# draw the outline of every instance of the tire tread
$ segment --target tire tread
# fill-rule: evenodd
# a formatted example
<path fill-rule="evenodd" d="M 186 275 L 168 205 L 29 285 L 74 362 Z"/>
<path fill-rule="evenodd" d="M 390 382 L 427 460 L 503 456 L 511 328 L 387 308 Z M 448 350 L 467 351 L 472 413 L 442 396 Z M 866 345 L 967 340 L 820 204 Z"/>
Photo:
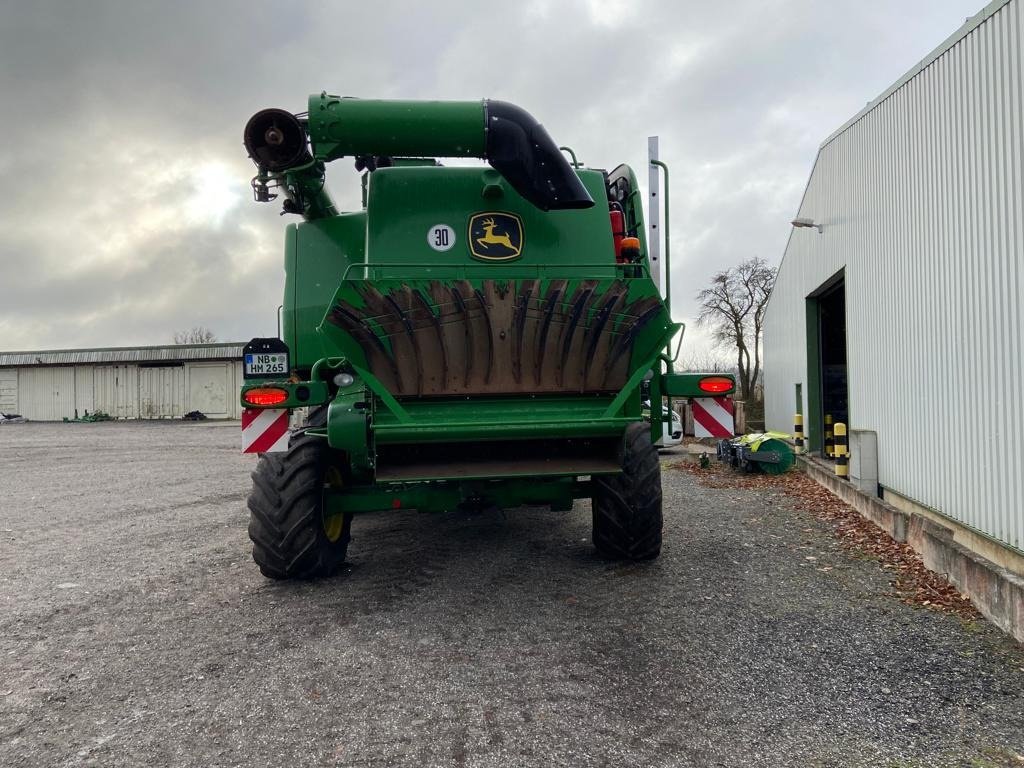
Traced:
<path fill-rule="evenodd" d="M 350 536 L 350 518 L 346 519 L 341 537 L 335 542 L 328 541 L 324 531 L 320 512 L 321 492 L 329 450 L 323 438 L 300 433 L 292 436 L 288 451 L 282 454 L 263 454 L 253 475 L 253 488 L 248 499 L 249 516 L 248 534 L 253 544 L 253 557 L 264 576 L 274 579 L 309 579 L 333 575 L 344 563 Z M 326 423 L 326 406 L 312 413 L 306 424 L 316 427 Z"/>
<path fill-rule="evenodd" d="M 592 501 L 593 527 L 593 542 L 598 552 L 609 558 L 625 560 L 648 560 L 656 558 L 660 554 L 663 530 L 662 495 L 660 475 L 660 461 L 656 447 L 651 443 L 649 427 L 643 422 L 637 422 L 628 426 L 624 436 L 621 454 L 623 472 L 616 475 L 595 477 Z"/>

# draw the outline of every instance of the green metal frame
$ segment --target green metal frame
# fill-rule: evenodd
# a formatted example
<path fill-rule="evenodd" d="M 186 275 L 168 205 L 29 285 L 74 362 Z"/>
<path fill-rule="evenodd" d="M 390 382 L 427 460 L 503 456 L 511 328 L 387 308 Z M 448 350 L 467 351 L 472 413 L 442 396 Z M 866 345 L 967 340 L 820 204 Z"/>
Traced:
<path fill-rule="evenodd" d="M 809 451 L 823 451 L 822 401 L 821 388 L 820 339 L 818 298 L 814 296 L 806 299 L 807 374 L 808 388 L 807 392 L 808 402 L 808 413 L 805 420 L 807 447 Z"/>
<path fill-rule="evenodd" d="M 821 334 L 820 300 L 845 279 L 845 269 L 840 269 L 808 296 L 805 303 L 808 399 L 808 413 L 805 418 L 805 434 L 808 451 L 823 451 L 824 427 Z"/>
<path fill-rule="evenodd" d="M 511 508 L 530 505 L 549 506 L 556 511 L 570 511 L 576 499 L 589 498 L 591 494 L 591 481 L 572 478 L 531 479 L 527 484 L 519 478 L 499 481 L 477 480 L 403 483 L 381 483 L 371 486 L 355 487 L 325 491 L 325 516 L 403 509 L 415 509 L 422 512 L 439 512 L 452 511 L 467 503 L 476 506 L 492 505 L 501 508 Z"/>
<path fill-rule="evenodd" d="M 663 376 L 664 386 L 664 391 L 667 396 L 682 398 L 721 396 L 727 396 L 735 393 L 735 383 L 732 376 L 728 374 L 706 373 L 670 373 Z M 733 387 L 727 391 L 712 394 L 700 388 L 701 380 L 709 377 L 733 379 Z"/>

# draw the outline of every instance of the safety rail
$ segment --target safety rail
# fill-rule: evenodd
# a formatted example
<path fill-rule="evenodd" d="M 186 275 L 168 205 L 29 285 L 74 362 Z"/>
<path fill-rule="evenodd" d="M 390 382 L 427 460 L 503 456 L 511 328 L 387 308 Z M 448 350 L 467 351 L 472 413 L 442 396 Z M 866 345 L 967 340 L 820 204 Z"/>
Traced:
<path fill-rule="evenodd" d="M 453 270 L 455 279 L 467 279 L 466 274 L 467 270 L 483 270 L 487 272 L 504 273 L 516 272 L 516 277 L 533 270 L 538 278 L 544 277 L 541 272 L 555 270 L 561 278 L 566 270 L 575 270 L 613 267 L 620 276 L 629 278 L 650 277 L 649 267 L 645 263 L 625 264 L 603 261 L 599 262 L 541 264 L 486 264 L 480 263 L 450 264 L 422 262 L 358 262 L 349 264 L 343 272 L 341 281 L 348 280 L 350 272 L 354 269 L 363 269 L 365 279 L 370 279 L 368 270 L 406 268 L 418 270 L 418 277 L 426 277 L 423 273 L 429 270 Z"/>

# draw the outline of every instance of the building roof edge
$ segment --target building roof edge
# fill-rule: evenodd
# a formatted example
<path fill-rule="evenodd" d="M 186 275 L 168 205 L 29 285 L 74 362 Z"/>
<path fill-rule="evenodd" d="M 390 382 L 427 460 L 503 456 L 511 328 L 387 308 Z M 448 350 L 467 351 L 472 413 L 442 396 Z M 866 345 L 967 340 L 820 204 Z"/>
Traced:
<path fill-rule="evenodd" d="M 964 24 L 887 89 L 858 112 L 830 135 L 821 144 L 818 150 L 823 149 L 887 99 L 904 85 L 914 78 L 998 11 L 1014 0 L 992 0 L 979 12 L 966 20 Z"/>

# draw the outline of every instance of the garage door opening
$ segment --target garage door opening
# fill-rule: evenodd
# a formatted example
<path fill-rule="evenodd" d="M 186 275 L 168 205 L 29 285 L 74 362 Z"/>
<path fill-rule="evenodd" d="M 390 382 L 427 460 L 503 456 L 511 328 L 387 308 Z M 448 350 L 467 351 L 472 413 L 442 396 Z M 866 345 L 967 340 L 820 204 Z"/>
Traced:
<path fill-rule="evenodd" d="M 831 417 L 832 422 L 849 424 L 848 381 L 844 274 L 840 272 L 822 286 L 807 299 L 807 317 L 809 401 L 809 434 L 810 450 L 823 451 L 826 417 Z"/>

